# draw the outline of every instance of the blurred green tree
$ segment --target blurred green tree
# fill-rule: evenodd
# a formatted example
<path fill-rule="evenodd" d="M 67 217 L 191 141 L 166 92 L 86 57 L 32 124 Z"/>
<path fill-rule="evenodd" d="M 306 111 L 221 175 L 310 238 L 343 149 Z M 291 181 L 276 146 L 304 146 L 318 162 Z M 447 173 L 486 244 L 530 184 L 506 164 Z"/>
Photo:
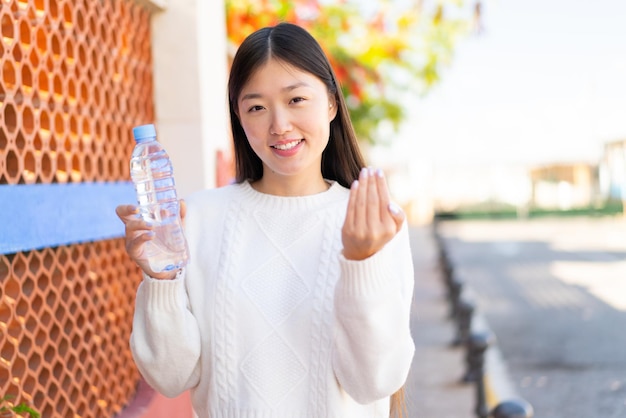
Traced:
<path fill-rule="evenodd" d="M 384 143 L 391 140 L 378 132 L 383 124 L 396 129 L 405 117 L 403 98 L 408 94 L 424 95 L 440 80 L 442 69 L 450 63 L 457 40 L 478 26 L 480 15 L 480 3 L 476 1 L 469 9 L 463 0 L 367 0 L 325 0 L 226 0 L 227 31 L 230 49 L 233 53 L 244 38 L 258 28 L 286 21 L 298 24 L 308 29 L 320 42 L 330 58 L 346 98 L 357 134 L 362 141 L 372 143 Z"/>

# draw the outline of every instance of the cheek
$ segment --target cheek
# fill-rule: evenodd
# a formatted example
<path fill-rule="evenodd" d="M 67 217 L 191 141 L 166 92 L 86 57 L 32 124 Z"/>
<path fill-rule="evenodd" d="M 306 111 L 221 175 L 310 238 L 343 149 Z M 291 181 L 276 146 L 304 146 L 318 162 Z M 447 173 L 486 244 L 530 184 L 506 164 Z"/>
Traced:
<path fill-rule="evenodd" d="M 246 136 L 250 142 L 258 140 L 262 128 L 262 124 L 257 121 L 254 123 L 250 123 L 250 121 L 244 120 L 240 120 L 241 125 Z"/>
<path fill-rule="evenodd" d="M 324 122 L 320 124 L 320 133 L 324 138 L 328 139 L 330 135 L 330 125 L 332 121 L 332 119 L 331 119 L 326 118 Z"/>
<path fill-rule="evenodd" d="M 248 143 L 254 152 L 258 155 L 262 148 L 264 148 L 261 140 L 256 136 L 252 134 L 248 133 L 246 133 L 246 135 Z"/>
<path fill-rule="evenodd" d="M 315 113 L 309 114 L 309 116 L 301 121 L 307 128 L 311 132 L 315 132 L 319 135 L 322 134 L 326 134 L 330 132 L 330 124 L 331 120 L 328 113 L 325 109 L 318 109 Z"/>

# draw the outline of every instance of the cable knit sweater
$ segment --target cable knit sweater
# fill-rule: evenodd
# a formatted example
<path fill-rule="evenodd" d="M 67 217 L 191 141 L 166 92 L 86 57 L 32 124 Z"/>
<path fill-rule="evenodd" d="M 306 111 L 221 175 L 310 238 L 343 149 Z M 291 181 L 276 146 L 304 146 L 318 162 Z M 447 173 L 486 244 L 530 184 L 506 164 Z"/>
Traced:
<path fill-rule="evenodd" d="M 190 388 L 194 410 L 199 418 L 381 418 L 389 416 L 389 396 L 402 386 L 408 374 L 414 351 L 409 325 L 413 286 L 413 267 L 406 226 L 379 252 L 363 261 L 346 260 L 342 255 L 341 230 L 346 212 L 349 191 L 336 182 L 324 193 L 301 197 L 281 197 L 259 193 L 246 182 L 198 193 L 187 199 L 186 233 L 190 249 L 190 264 L 173 280 L 156 280 L 146 276 L 138 288 L 131 341 L 131 349 L 138 368 L 149 384 L 166 396 L 175 396 Z"/>

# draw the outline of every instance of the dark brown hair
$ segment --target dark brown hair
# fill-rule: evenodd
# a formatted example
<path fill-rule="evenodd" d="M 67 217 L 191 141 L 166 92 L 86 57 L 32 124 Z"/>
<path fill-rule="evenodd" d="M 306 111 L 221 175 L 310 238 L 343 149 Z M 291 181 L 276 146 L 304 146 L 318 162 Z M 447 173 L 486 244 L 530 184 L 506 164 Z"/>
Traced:
<path fill-rule="evenodd" d="M 233 60 L 228 84 L 230 119 L 233 138 L 236 168 L 236 182 L 253 181 L 260 179 L 263 174 L 262 162 L 252 149 L 249 144 L 237 115 L 238 100 L 243 88 L 255 71 L 272 58 L 283 62 L 316 76 L 324 83 L 335 100 L 337 107 L 337 114 L 330 125 L 330 135 L 329 142 L 322 155 L 322 174 L 325 179 L 334 180 L 346 187 L 350 187 L 351 183 L 358 178 L 359 171 L 365 165 L 341 90 L 329 61 L 318 42 L 304 29 L 290 23 L 281 23 L 275 26 L 262 28 L 248 36 L 240 46 Z"/>

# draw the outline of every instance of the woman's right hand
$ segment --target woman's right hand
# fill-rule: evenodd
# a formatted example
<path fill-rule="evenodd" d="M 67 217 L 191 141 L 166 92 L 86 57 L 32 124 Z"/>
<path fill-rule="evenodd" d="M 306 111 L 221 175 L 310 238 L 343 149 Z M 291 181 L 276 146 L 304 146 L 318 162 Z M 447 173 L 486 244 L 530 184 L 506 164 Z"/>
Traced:
<path fill-rule="evenodd" d="M 154 238 L 153 227 L 143 220 L 139 215 L 139 210 L 137 206 L 133 205 L 119 205 L 116 209 L 116 213 L 125 226 L 125 244 L 126 250 L 129 256 L 148 276 L 158 279 L 172 279 L 176 276 L 176 272 L 165 272 L 157 273 L 151 270 L 145 252 L 146 248 L 145 244 Z M 181 218 L 183 221 L 186 213 L 186 204 L 182 199 L 180 202 L 180 212 Z"/>
<path fill-rule="evenodd" d="M 400 230 L 405 219 L 405 214 L 396 204 L 392 204 L 384 174 L 381 170 L 363 168 L 360 173 L 359 179 L 352 184 L 350 194 L 345 221 L 342 230 L 343 255 L 348 260 L 362 260 L 376 253 L 386 245 Z"/>

